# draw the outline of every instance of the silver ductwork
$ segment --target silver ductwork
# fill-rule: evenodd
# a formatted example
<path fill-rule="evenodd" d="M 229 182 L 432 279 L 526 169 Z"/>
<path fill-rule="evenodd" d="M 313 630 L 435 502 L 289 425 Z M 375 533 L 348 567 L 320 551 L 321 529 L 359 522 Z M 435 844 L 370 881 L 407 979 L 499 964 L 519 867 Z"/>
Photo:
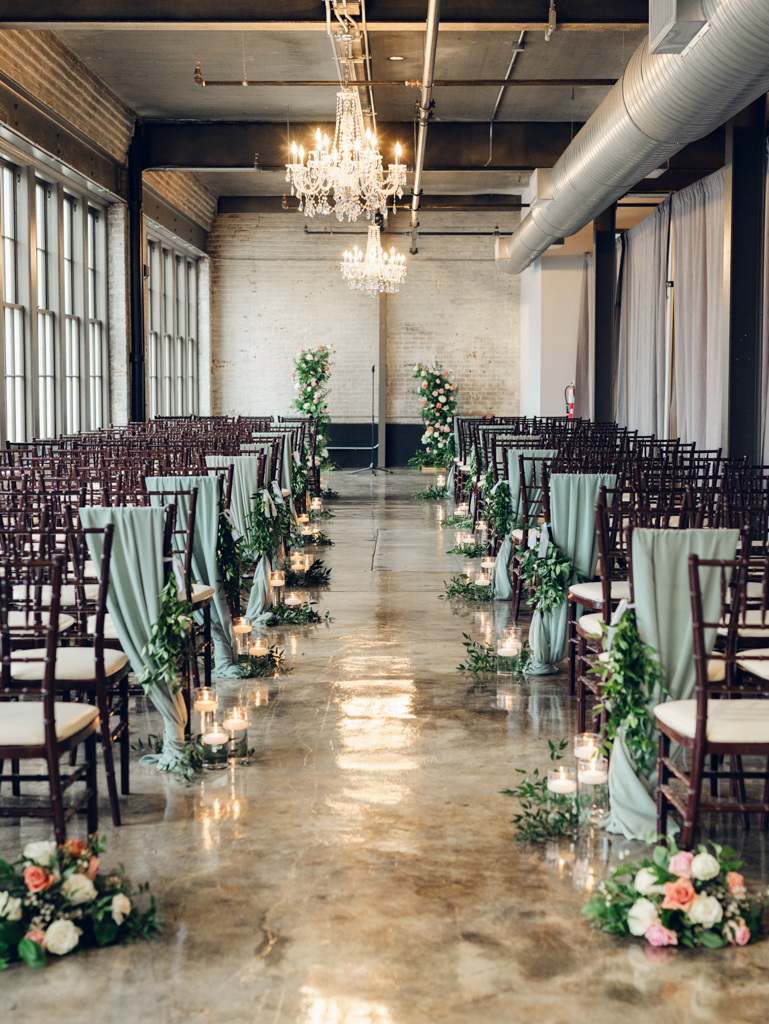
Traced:
<path fill-rule="evenodd" d="M 415 156 L 415 169 L 411 210 L 411 254 L 417 253 L 417 240 L 418 214 L 422 190 L 422 178 L 424 166 L 428 122 L 431 116 L 433 83 L 440 17 L 440 0 L 429 0 L 426 25 L 421 95 L 416 108 L 417 122 L 417 134 Z"/>
<path fill-rule="evenodd" d="M 557 239 L 576 233 L 646 175 L 687 144 L 714 130 L 769 88 L 769 0 L 701 0 L 710 28 L 686 55 L 650 55 L 646 39 L 633 54 L 623 75 L 551 170 L 552 201 L 531 211 L 510 238 L 497 240 L 496 264 L 507 273 L 520 274 Z"/>

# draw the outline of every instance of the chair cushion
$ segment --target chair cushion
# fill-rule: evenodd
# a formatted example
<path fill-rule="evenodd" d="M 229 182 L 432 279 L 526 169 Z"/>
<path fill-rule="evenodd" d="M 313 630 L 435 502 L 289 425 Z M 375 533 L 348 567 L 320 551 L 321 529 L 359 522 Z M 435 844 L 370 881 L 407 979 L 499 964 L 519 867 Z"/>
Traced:
<path fill-rule="evenodd" d="M 16 629 L 26 626 L 30 621 L 32 615 L 20 610 L 9 610 L 8 617 L 9 626 Z M 75 618 L 62 612 L 59 616 L 59 632 L 62 633 L 70 629 L 76 622 Z M 40 618 L 41 624 L 47 625 L 49 618 L 49 613 L 40 611 Z"/>
<path fill-rule="evenodd" d="M 57 648 L 56 669 L 55 678 L 64 681 L 91 681 L 95 679 L 95 664 L 94 649 L 90 647 Z M 13 664 L 11 670 L 12 679 L 20 681 L 40 681 L 43 677 L 44 663 L 40 661 L 26 663 L 21 660 L 17 664 Z M 123 668 L 128 663 L 128 657 L 124 652 L 111 649 L 104 649 L 104 666 L 105 676 L 109 677 Z M 27 657 L 33 652 L 20 650 L 11 653 L 12 662 Z"/>
<path fill-rule="evenodd" d="M 75 586 L 70 584 L 66 584 L 61 587 L 60 606 L 68 607 L 77 605 L 77 592 Z M 99 584 L 84 584 L 83 589 L 85 602 L 95 602 L 99 595 Z M 13 588 L 13 601 L 22 601 L 26 599 L 27 589 L 26 584 L 16 584 Z M 41 589 L 41 605 L 46 606 L 50 605 L 51 599 L 51 586 L 43 585 Z"/>
<path fill-rule="evenodd" d="M 577 621 L 577 628 L 585 636 L 597 638 L 602 636 L 602 631 L 603 617 L 601 613 L 593 613 L 595 614 L 582 615 Z"/>
<path fill-rule="evenodd" d="M 598 582 L 588 582 L 572 584 L 569 588 L 569 594 L 581 600 L 590 601 L 599 605 L 602 601 L 602 583 Z M 625 580 L 613 580 L 611 584 L 611 597 L 613 601 L 630 600 L 629 582 Z"/>
<path fill-rule="evenodd" d="M 214 596 L 215 588 L 201 584 L 192 584 L 192 603 L 194 604 L 202 602 L 209 599 Z"/>
<path fill-rule="evenodd" d="M 747 625 L 738 629 L 738 635 L 742 637 L 769 638 L 769 613 L 764 615 L 760 608 L 748 608 L 745 614 L 745 621 Z M 727 631 L 726 627 L 719 627 L 717 631 L 719 635 L 726 635 Z M 754 624 L 753 628 L 750 627 Z"/>
<path fill-rule="evenodd" d="M 104 631 L 103 636 L 105 640 L 120 640 L 115 626 L 114 621 L 109 613 L 106 613 L 104 621 Z M 96 616 L 94 615 L 88 617 L 87 627 L 90 633 L 95 632 L 96 622 Z"/>
<path fill-rule="evenodd" d="M 40 746 L 44 745 L 43 705 L 42 701 L 25 701 L 21 702 L 0 702 L 0 746 Z M 88 704 L 72 702 L 56 702 L 54 708 L 56 731 L 57 738 L 62 741 L 79 732 L 90 724 L 98 715 L 98 709 Z"/>
<path fill-rule="evenodd" d="M 769 700 L 757 699 L 734 700 L 708 700 L 707 739 L 715 743 L 769 743 Z M 695 737 L 696 717 L 696 699 L 665 702 L 655 707 L 654 714 L 657 720 L 683 736 L 690 738 Z"/>
<path fill-rule="evenodd" d="M 737 663 L 741 669 L 755 676 L 765 679 L 769 679 L 769 660 L 763 660 L 759 661 L 750 659 L 761 656 L 769 659 L 769 647 L 740 651 Z"/>

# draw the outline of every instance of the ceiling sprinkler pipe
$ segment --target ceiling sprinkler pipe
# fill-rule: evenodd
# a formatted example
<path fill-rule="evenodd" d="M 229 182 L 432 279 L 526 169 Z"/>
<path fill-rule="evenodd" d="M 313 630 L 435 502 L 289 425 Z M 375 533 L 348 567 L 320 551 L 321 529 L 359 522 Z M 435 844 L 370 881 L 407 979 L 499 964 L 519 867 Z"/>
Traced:
<path fill-rule="evenodd" d="M 769 89 L 769 4 L 764 0 L 701 0 L 710 28 L 688 52 L 680 54 L 649 54 L 647 38 L 632 55 L 623 75 L 551 169 L 552 199 L 545 205 L 533 208 L 511 237 L 496 244 L 497 266 L 508 274 L 520 274 L 557 239 L 574 234 L 687 144 L 714 130 Z"/>
<path fill-rule="evenodd" d="M 418 214 L 421 194 L 428 121 L 431 115 L 433 82 L 440 16 L 440 0 L 429 0 L 426 26 L 425 45 L 420 102 L 417 106 L 417 136 L 415 158 L 415 172 L 412 197 L 411 214 L 411 231 L 412 239 L 410 251 L 414 255 L 417 251 Z"/>

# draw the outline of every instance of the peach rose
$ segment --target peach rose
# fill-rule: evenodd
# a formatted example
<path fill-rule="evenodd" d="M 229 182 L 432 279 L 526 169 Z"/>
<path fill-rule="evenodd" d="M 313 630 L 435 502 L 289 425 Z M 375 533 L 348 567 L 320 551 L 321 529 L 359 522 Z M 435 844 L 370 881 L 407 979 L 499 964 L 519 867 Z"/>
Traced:
<path fill-rule="evenodd" d="M 91 856 L 86 873 L 88 878 L 92 880 L 98 875 L 100 863 L 100 858 L 97 856 Z"/>
<path fill-rule="evenodd" d="M 24 870 L 23 875 L 25 883 L 31 893 L 35 893 L 47 890 L 53 883 L 54 877 L 49 871 L 37 865 L 28 865 Z"/>
<path fill-rule="evenodd" d="M 678 944 L 678 939 L 676 933 L 664 927 L 658 919 L 649 927 L 644 936 L 652 946 L 660 947 L 673 945 L 674 946 Z"/>
<path fill-rule="evenodd" d="M 67 839 L 63 845 L 63 851 L 67 854 L 73 857 L 78 857 L 88 851 L 88 845 L 87 841 L 79 839 Z"/>
<path fill-rule="evenodd" d="M 732 945 L 743 946 L 748 944 L 751 936 L 749 928 L 746 926 L 743 918 L 740 918 L 736 921 L 730 920 L 724 925 L 723 934 Z"/>
<path fill-rule="evenodd" d="M 44 933 L 39 930 L 34 929 L 27 932 L 23 937 L 25 939 L 30 940 L 40 945 L 42 945 L 44 941 Z"/>
<path fill-rule="evenodd" d="M 691 872 L 690 867 L 693 856 L 692 852 L 683 851 L 678 853 L 670 859 L 668 867 L 669 872 L 680 877 L 691 878 Z"/>
<path fill-rule="evenodd" d="M 731 871 L 727 873 L 726 879 L 730 892 L 735 893 L 745 893 L 744 876 L 737 872 Z"/>
<path fill-rule="evenodd" d="M 662 905 L 662 909 L 668 909 L 688 911 L 696 897 L 696 893 L 691 882 L 688 878 L 680 877 L 674 882 L 669 882 L 665 884 L 665 897 Z"/>

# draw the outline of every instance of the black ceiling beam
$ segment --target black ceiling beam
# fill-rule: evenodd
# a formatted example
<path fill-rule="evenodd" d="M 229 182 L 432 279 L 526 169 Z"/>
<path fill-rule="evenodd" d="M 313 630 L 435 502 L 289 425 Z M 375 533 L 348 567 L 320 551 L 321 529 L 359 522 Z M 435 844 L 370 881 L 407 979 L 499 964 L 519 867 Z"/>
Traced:
<path fill-rule="evenodd" d="M 420 211 L 465 212 L 503 212 L 518 211 L 522 209 L 521 197 L 517 195 L 499 194 L 477 195 L 430 195 L 424 194 L 420 203 Z M 221 195 L 218 201 L 218 213 L 267 213 L 300 212 L 297 197 L 265 196 L 229 196 Z M 398 204 L 398 210 L 410 210 L 410 204 L 403 202 Z M 391 219 L 390 224 L 391 228 L 396 224 Z"/>

